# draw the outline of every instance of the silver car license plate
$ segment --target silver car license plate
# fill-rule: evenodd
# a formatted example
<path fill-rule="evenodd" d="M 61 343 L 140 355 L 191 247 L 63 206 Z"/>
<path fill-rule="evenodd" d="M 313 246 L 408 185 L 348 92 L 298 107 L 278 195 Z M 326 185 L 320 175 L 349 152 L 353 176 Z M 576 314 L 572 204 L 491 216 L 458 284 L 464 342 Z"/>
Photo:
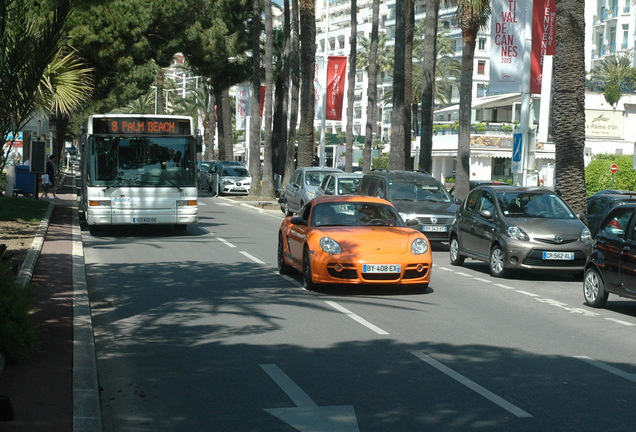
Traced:
<path fill-rule="evenodd" d="M 554 252 L 544 251 L 543 254 L 543 259 L 546 260 L 574 260 L 574 253 L 572 252 Z"/>
<path fill-rule="evenodd" d="M 423 231 L 426 232 L 446 232 L 447 230 L 447 226 L 431 225 L 424 225 L 423 227 Z"/>
<path fill-rule="evenodd" d="M 140 224 L 153 223 L 157 223 L 157 218 L 155 217 L 136 217 L 132 219 L 134 224 L 138 223 Z"/>

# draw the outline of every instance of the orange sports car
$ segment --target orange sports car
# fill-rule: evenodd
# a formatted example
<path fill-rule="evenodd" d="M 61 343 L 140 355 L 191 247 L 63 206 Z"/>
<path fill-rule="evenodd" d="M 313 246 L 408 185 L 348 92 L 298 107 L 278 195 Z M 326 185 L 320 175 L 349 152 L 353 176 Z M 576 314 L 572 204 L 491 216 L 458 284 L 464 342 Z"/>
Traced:
<path fill-rule="evenodd" d="M 280 273 L 285 275 L 295 269 L 302 272 L 305 289 L 313 289 L 319 284 L 391 284 L 412 285 L 425 289 L 429 284 L 432 265 L 432 258 L 429 241 L 421 232 L 407 227 L 391 203 L 381 198 L 357 196 L 324 196 L 315 199 L 306 204 L 299 217 L 287 217 L 282 223 L 279 233 L 277 260 Z"/>

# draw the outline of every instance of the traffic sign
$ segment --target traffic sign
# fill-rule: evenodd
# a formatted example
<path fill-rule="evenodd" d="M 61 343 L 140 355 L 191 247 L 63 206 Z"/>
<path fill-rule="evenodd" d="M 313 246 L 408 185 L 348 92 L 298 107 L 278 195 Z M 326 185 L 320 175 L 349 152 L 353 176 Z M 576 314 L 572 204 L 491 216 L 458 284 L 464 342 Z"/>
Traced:
<path fill-rule="evenodd" d="M 613 174 L 617 172 L 618 168 L 617 164 L 613 163 L 610 168 L 611 173 L 613 173 Z"/>

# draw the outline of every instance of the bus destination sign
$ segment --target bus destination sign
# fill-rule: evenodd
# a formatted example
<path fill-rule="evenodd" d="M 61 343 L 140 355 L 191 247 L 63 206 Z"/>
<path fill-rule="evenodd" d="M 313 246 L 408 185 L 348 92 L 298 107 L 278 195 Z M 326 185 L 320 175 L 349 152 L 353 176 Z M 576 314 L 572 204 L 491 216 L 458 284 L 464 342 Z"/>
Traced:
<path fill-rule="evenodd" d="M 146 117 L 134 118 L 118 118 L 95 118 L 93 124 L 94 133 L 99 134 L 120 135 L 127 135 L 131 134 L 138 135 L 191 135 L 190 122 L 186 119 L 174 119 Z"/>

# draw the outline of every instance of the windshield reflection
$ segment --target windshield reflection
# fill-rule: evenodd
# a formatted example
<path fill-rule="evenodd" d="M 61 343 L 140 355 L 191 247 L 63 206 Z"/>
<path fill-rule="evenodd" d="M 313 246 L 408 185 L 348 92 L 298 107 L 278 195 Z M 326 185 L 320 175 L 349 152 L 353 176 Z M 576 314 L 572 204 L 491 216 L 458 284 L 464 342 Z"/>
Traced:
<path fill-rule="evenodd" d="M 110 137 L 92 137 L 90 144 L 93 148 L 92 156 L 95 160 L 90 173 L 91 185 L 112 187 L 119 186 L 133 187 L 148 186 L 196 186 L 195 151 L 196 146 L 193 137 Z"/>

